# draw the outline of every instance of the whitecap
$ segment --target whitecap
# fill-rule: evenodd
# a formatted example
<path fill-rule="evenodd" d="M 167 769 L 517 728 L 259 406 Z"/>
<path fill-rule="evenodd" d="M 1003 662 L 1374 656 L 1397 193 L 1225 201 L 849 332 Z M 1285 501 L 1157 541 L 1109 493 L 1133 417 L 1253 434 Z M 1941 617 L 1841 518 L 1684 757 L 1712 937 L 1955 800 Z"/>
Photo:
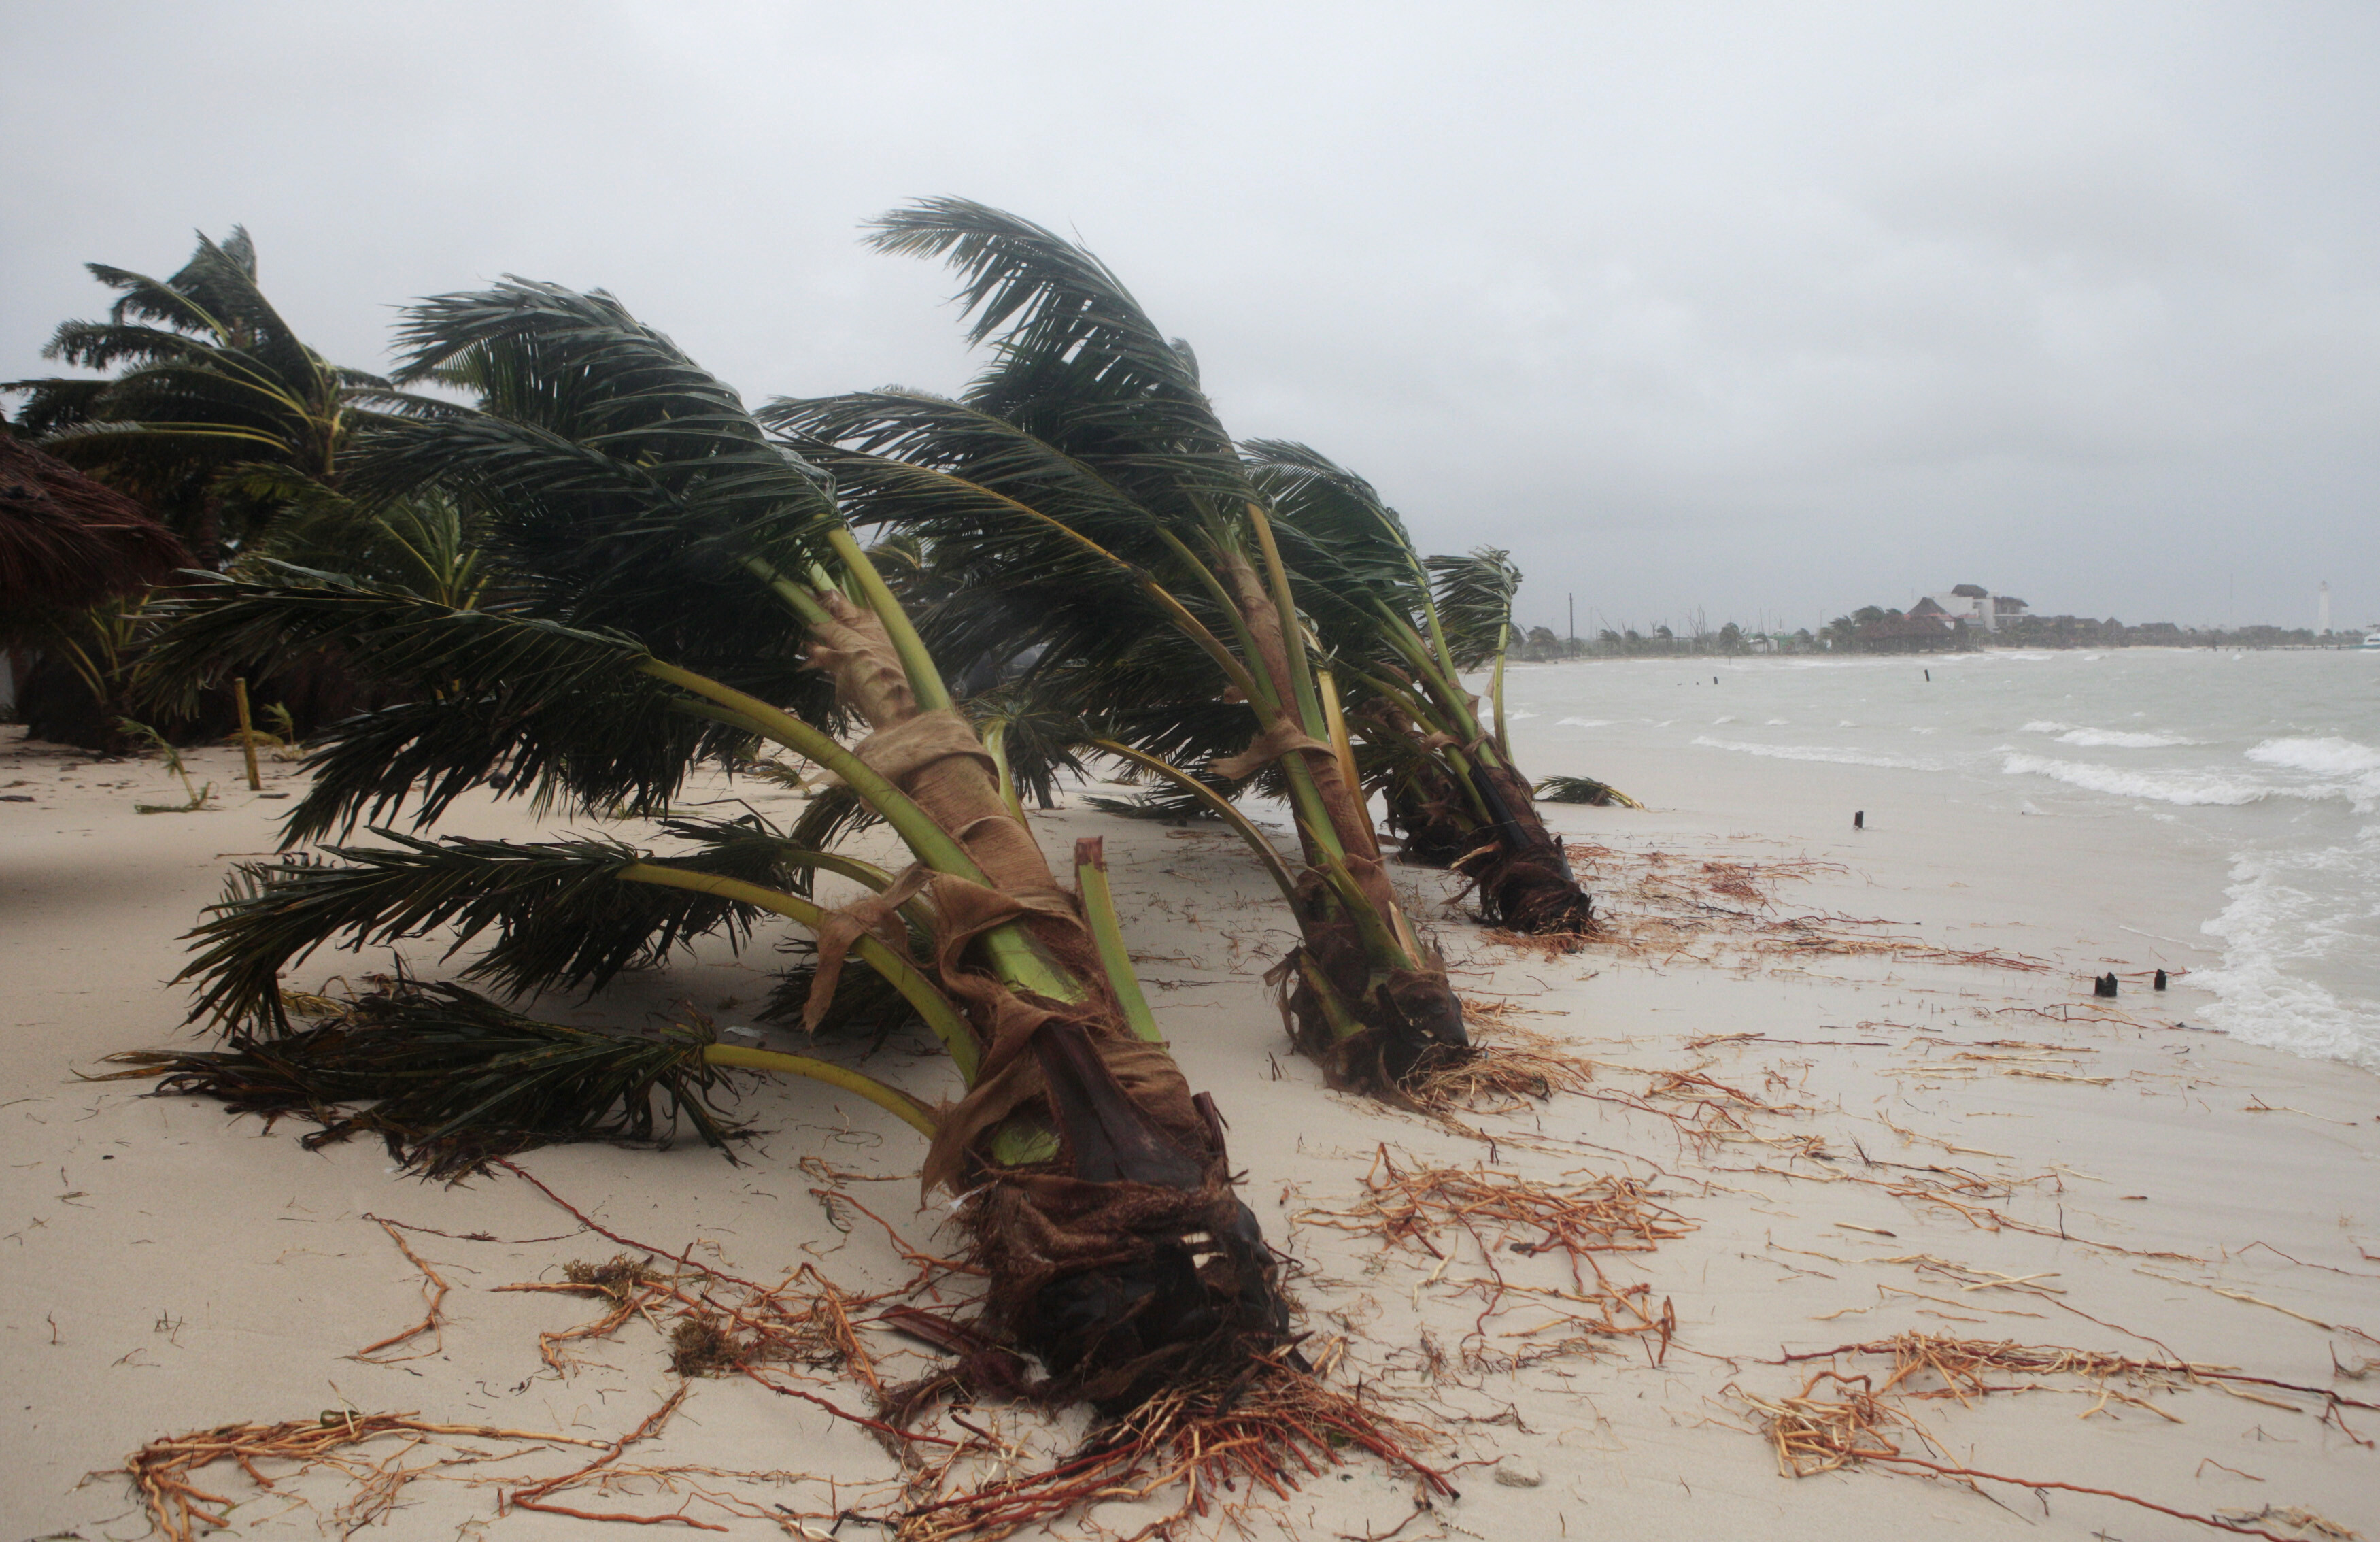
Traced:
<path fill-rule="evenodd" d="M 2323 891 L 2335 889 L 2338 877 L 2368 879 L 2380 865 L 2369 830 L 2362 849 L 2341 846 L 2309 853 L 2246 855 L 2234 858 L 2227 908 L 2201 929 L 2227 943 L 2223 959 L 2216 968 L 2192 972 L 2189 983 L 2216 996 L 2204 1014 L 2210 1023 L 2240 1038 L 2303 1055 L 2338 1058 L 2380 1071 L 2380 1003 L 2342 997 L 2306 975 L 2306 967 L 2362 953 L 2370 941 Z"/>
<path fill-rule="evenodd" d="M 2245 752 L 2245 759 L 2274 767 L 2337 776 L 2353 776 L 2380 771 L 2380 750 L 2342 737 L 2284 737 L 2265 740 Z"/>
<path fill-rule="evenodd" d="M 1610 726 L 1614 721 L 1579 717 L 1566 717 L 1559 720 L 1559 725 L 1572 726 L 1588 729 Z"/>
<path fill-rule="evenodd" d="M 2099 793 L 2185 806 L 2238 806 L 2259 802 L 2281 789 L 2206 772 L 2149 771 L 2012 752 L 2004 758 L 2003 773 L 2039 775 Z"/>
<path fill-rule="evenodd" d="M 2084 728 L 2074 728 L 2057 735 L 2057 742 L 2082 747 L 2156 748 L 2192 746 L 2204 742 L 2176 735 Z"/>
<path fill-rule="evenodd" d="M 1846 747 L 1817 746 L 1769 746 L 1716 739 L 1699 735 L 1692 742 L 1695 746 L 1767 758 L 1803 761 L 1929 771 L 1945 769 L 1939 761 L 1876 754 Z"/>

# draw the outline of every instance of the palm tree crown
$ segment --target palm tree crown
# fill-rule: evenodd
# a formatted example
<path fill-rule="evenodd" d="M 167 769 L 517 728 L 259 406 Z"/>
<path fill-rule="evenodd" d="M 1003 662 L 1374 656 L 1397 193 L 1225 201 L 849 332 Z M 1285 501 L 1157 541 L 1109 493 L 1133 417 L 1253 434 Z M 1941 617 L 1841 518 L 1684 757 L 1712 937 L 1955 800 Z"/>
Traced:
<path fill-rule="evenodd" d="M 43 355 L 109 376 L 22 380 L 0 387 L 26 395 L 15 423 L 45 450 L 150 505 L 212 566 L 263 531 L 300 483 L 336 489 L 358 410 L 388 395 L 386 381 L 330 363 L 300 340 L 259 287 L 256 250 L 246 230 L 237 227 L 221 243 L 204 237 L 183 268 L 163 280 L 100 262 L 87 265 L 99 281 L 120 293 L 104 321 L 71 321 L 60 325 Z"/>

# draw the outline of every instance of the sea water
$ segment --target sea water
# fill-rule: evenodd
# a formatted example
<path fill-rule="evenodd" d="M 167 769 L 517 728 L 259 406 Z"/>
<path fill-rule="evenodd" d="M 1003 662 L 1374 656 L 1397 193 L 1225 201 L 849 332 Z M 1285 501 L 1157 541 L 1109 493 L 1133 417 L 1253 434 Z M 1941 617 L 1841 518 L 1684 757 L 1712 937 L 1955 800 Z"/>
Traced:
<path fill-rule="evenodd" d="M 1911 789 L 2017 805 L 2019 812 L 2090 814 L 2155 822 L 2160 835 L 2224 867 L 2227 902 L 2203 927 L 2220 961 L 2192 973 L 2192 984 L 2214 993 L 2204 1021 L 2246 1040 L 2380 1069 L 2380 655 L 2370 651 L 2139 649 L 2099 651 L 2001 650 L 1931 657 L 1599 661 L 1514 669 L 1506 691 L 1516 746 L 1528 771 L 1594 771 L 1597 747 L 1632 747 L 1723 759 L 1853 765 L 1932 784 Z M 1689 677 L 1706 687 L 1700 699 L 1679 688 Z"/>

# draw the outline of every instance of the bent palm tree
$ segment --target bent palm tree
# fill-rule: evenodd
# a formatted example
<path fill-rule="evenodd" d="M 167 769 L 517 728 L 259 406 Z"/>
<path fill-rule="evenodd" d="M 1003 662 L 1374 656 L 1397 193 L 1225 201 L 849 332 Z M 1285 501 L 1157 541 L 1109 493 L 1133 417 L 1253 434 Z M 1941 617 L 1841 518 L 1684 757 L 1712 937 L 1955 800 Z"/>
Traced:
<path fill-rule="evenodd" d="M 1390 815 L 1407 830 L 1409 855 L 1443 861 L 1474 881 L 1486 917 L 1526 933 L 1581 933 L 1594 929 L 1592 899 L 1578 886 L 1562 846 L 1536 814 L 1530 782 L 1515 769 L 1504 721 L 1502 677 L 1511 601 L 1521 577 L 1504 552 L 1484 549 L 1463 558 L 1421 558 L 1400 517 L 1364 480 L 1302 444 L 1260 440 L 1248 446 L 1251 475 L 1300 540 L 1291 563 L 1304 601 L 1356 708 L 1354 715 L 1377 753 Z M 1491 721 L 1482 723 L 1477 698 L 1462 685 L 1461 673 L 1491 664 Z"/>
<path fill-rule="evenodd" d="M 205 565 L 213 566 L 267 528 L 301 486 L 338 487 L 345 447 L 360 411 L 386 397 L 387 382 L 330 363 L 299 339 L 258 286 L 256 248 L 244 229 L 237 228 L 220 244 L 205 237 L 185 266 L 164 281 L 105 264 L 89 263 L 90 273 L 120 294 L 104 322 L 71 321 L 60 325 L 43 355 L 89 369 L 118 371 L 110 378 L 57 377 L 6 382 L 0 389 L 26 394 L 16 425 L 52 454 L 153 507 Z"/>
<path fill-rule="evenodd" d="M 905 614 L 841 517 L 832 480 L 767 438 L 733 393 L 606 297 L 518 282 L 426 302 L 409 314 L 407 378 L 465 369 L 483 384 L 480 409 L 429 409 L 372 424 L 355 464 L 358 496 L 408 497 L 434 484 L 482 521 L 493 572 L 475 608 L 400 588 L 280 564 L 202 586 L 160 644 L 161 669 L 231 668 L 266 651 L 334 646 L 411 699 L 341 725 L 312 759 L 317 784 L 291 817 L 292 838 L 323 834 L 418 800 L 417 825 L 433 820 L 461 790 L 499 778 L 513 795 L 660 815 L 698 756 L 769 741 L 825 769 L 898 836 L 913 861 L 903 874 L 802 846 L 762 822 L 671 818 L 679 848 L 656 854 L 612 839 L 516 844 L 400 837 L 262 868 L 197 931 L 198 1014 L 232 1024 L 234 1049 L 160 1067 L 251 1103 L 399 1096 L 372 1115 L 431 1162 L 590 1127 L 617 1106 L 631 1121 L 661 1087 L 717 1139 L 702 1104 L 717 1067 L 742 1066 L 823 1079 L 872 1099 L 929 1135 L 924 1181 L 970 1193 L 961 1215 L 990 1281 L 987 1315 L 1073 1388 L 1102 1403 L 1130 1402 L 1164 1379 L 1278 1347 L 1286 1328 L 1273 1262 L 1251 1214 L 1232 1196 L 1219 1119 L 1164 1051 L 1116 934 L 1094 842 L 1076 851 L 1081 896 L 1060 886 Z M 593 986 L 702 930 L 747 929 L 766 914 L 792 919 L 818 940 L 807 1020 L 819 1023 L 848 959 L 876 972 L 940 1038 L 965 1091 L 946 1109 L 827 1062 L 715 1044 L 698 1032 L 661 1046 L 534 1024 L 455 988 L 402 988 L 329 1028 L 289 1034 L 278 972 L 323 941 L 389 941 L 446 928 L 495 939 L 471 972 L 511 990 Z M 820 869 L 857 880 L 870 895 L 835 911 L 805 892 Z"/>
<path fill-rule="evenodd" d="M 1175 725 L 1108 748 L 1227 814 L 1257 852 L 1298 918 L 1302 940 L 1281 968 L 1298 1044 L 1345 1083 L 1385 1089 L 1467 1045 L 1461 1011 L 1439 960 L 1407 917 L 1388 879 L 1329 677 L 1317 671 L 1269 504 L 1204 395 L 1188 346 L 1166 339 L 1103 263 L 1040 226 L 965 200 L 936 199 L 880 219 L 874 243 L 887 252 L 948 258 L 963 275 L 972 343 L 994 339 L 993 360 L 958 400 L 898 390 L 773 404 L 761 414 L 833 471 L 861 517 L 917 534 L 966 582 L 944 630 L 965 656 L 1011 657 L 1044 643 L 1033 677 L 1085 686 L 1084 706 L 1130 701 L 1147 685 L 1201 722 L 1206 737 Z M 1296 871 L 1202 782 L 1149 749 L 1220 748 L 1213 734 L 1235 720 L 1240 752 L 1209 759 L 1208 770 L 1230 782 L 1270 770 L 1294 813 L 1303 862 Z"/>

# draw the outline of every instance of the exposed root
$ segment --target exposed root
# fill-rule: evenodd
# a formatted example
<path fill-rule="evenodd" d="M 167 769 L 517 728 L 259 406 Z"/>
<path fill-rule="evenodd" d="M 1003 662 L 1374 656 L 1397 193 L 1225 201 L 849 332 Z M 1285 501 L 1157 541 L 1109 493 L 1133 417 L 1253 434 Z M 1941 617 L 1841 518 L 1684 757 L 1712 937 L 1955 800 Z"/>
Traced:
<path fill-rule="evenodd" d="M 1448 1477 L 1415 1454 L 1434 1441 L 1419 1426 L 1390 1416 L 1360 1394 L 1341 1392 L 1278 1356 L 1247 1368 L 1232 1379 L 1169 1389 L 1096 1433 L 1072 1456 L 1038 1473 L 971 1482 L 985 1465 L 986 1445 L 964 1447 L 918 1473 L 912 1490 L 924 1497 L 898 1513 L 895 1536 L 903 1542 L 990 1542 L 1030 1529 L 1040 1532 L 1106 1500 L 1140 1500 L 1179 1487 L 1180 1501 L 1171 1512 L 1129 1535 L 1134 1539 L 1163 1536 L 1193 1517 L 1220 1516 L 1228 1526 L 1266 1497 L 1282 1500 L 1306 1481 L 1344 1466 L 1347 1451 L 1356 1449 L 1415 1478 L 1427 1496 L 1453 1497 Z"/>
<path fill-rule="evenodd" d="M 1474 1037 L 1474 1053 L 1425 1068 L 1409 1079 L 1403 1090 L 1412 1106 L 1439 1118 L 1453 1113 L 1514 1113 L 1560 1093 L 1585 1093 L 1595 1080 L 1592 1062 L 1570 1052 L 1560 1038 L 1524 1027 L 1511 1021 L 1508 1003 L 1486 1004 L 1467 998 L 1463 1002 L 1466 1019 Z"/>
<path fill-rule="evenodd" d="M 368 1217 L 380 1224 L 409 1263 L 424 1275 L 421 1289 L 426 1306 L 424 1318 L 414 1326 L 382 1339 L 356 1352 L 352 1358 L 372 1364 L 395 1364 L 438 1353 L 443 1346 L 442 1307 L 452 1286 L 411 1249 L 395 1225 L 377 1217 Z M 417 1354 L 384 1357 L 386 1352 L 410 1342 L 426 1334 L 433 1339 L 430 1347 Z"/>
<path fill-rule="evenodd" d="M 1511 1172 L 1485 1168 L 1401 1168 L 1382 1145 L 1366 1174 L 1364 1198 L 1348 1213 L 1308 1211 L 1300 1218 L 1343 1230 L 1374 1232 L 1388 1242 L 1415 1245 L 1436 1257 L 1444 1257 L 1434 1239 L 1459 1228 L 1492 1252 L 1545 1253 L 1647 1252 L 1693 1230 L 1693 1222 L 1647 1197 L 1639 1181 L 1624 1176 L 1588 1177 L 1568 1184 L 1541 1184 Z"/>
<path fill-rule="evenodd" d="M 1878 1393 L 1891 1392 L 1927 1370 L 1940 1378 L 1939 1389 L 1902 1394 L 1918 1398 L 1955 1397 L 1963 1402 L 1977 1395 L 2034 1390 L 2032 1385 L 1994 1385 L 1984 1380 L 1985 1371 L 2037 1378 L 2059 1376 L 2081 1378 L 2095 1382 L 2100 1402 L 2082 1416 L 2088 1417 L 2112 1400 L 2143 1407 L 2170 1420 L 2171 1416 L 2139 1399 L 2107 1390 L 2105 1383 L 2117 1378 L 2163 1390 L 2179 1390 L 2189 1385 L 2251 1386 L 2294 1394 L 2322 1404 L 2326 1417 L 2344 1408 L 2380 1412 L 2380 1403 L 2353 1398 L 2328 1388 L 2246 1374 L 2231 1366 L 2176 1360 L 2143 1360 L 2106 1352 L 1961 1339 L 1949 1334 L 1905 1333 L 1890 1339 L 1786 1355 L 1781 1364 L 1854 1354 L 1891 1356 L 1895 1367 Z"/>
<path fill-rule="evenodd" d="M 1327 913 L 1318 896 L 1300 917 L 1302 939 L 1264 977 L 1274 989 L 1285 1028 L 1297 1050 L 1321 1066 L 1330 1086 L 1401 1102 L 1406 1088 L 1429 1071 L 1463 1062 L 1473 1054 L 1463 1003 L 1448 981 L 1443 962 L 1432 953 L 1424 968 L 1396 968 L 1379 975 L 1357 929 L 1345 915 Z"/>
<path fill-rule="evenodd" d="M 761 1286 L 696 1268 L 666 1274 L 624 1254 L 600 1265 L 575 1261 L 565 1268 L 565 1281 L 527 1282 L 497 1287 L 501 1292 L 576 1294 L 605 1302 L 602 1314 L 573 1329 L 539 1334 L 540 1356 L 549 1367 L 566 1376 L 570 1368 L 563 1346 L 609 1338 L 632 1318 L 642 1318 L 670 1338 L 672 1369 L 683 1377 L 731 1374 L 771 1365 L 847 1369 L 872 1387 L 877 1386 L 872 1357 L 852 1329 L 852 1314 L 885 1298 L 844 1293 L 806 1264 L 773 1286 Z"/>

